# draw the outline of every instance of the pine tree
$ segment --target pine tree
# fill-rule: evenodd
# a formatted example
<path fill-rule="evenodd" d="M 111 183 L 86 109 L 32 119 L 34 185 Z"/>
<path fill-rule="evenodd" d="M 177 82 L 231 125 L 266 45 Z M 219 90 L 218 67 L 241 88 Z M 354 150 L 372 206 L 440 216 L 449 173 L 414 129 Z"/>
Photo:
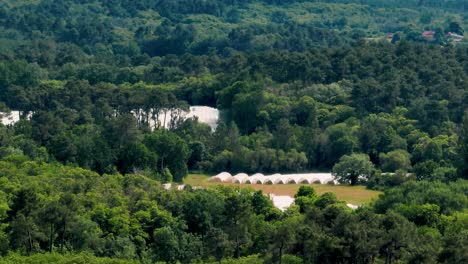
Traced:
<path fill-rule="evenodd" d="M 460 172 L 463 178 L 468 179 L 468 110 L 466 110 L 463 118 L 460 136 L 459 143 L 459 147 L 460 167 L 459 165 Z"/>

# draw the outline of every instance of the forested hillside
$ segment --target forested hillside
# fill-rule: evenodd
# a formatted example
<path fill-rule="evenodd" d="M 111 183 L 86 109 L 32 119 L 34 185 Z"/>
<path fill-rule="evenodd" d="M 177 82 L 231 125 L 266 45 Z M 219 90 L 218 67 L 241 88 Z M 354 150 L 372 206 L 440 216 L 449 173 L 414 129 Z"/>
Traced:
<path fill-rule="evenodd" d="M 0 112 L 20 111 L 22 120 L 9 126 L 0 125 L 0 254 L 7 255 L 2 261 L 14 263 L 68 258 L 87 262 L 112 261 L 103 257 L 146 263 L 161 261 L 176 263 L 230 261 L 240 263 L 334 263 L 391 263 L 397 261 L 412 263 L 468 263 L 467 207 L 468 151 L 468 41 L 464 38 L 468 23 L 467 3 L 463 0 L 372 0 L 283 0 L 154 0 L 5 0 L 0 2 Z M 213 174 L 224 171 L 265 174 L 332 171 L 343 184 L 362 184 L 386 193 L 371 205 L 352 211 L 330 194 L 318 196 L 308 187 L 297 193 L 296 205 L 286 212 L 277 211 L 263 194 L 224 188 L 209 190 L 164 191 L 160 183 L 182 182 L 190 171 Z M 223 113 L 216 130 L 196 119 L 180 119 L 181 112 L 196 104 L 218 108 Z M 169 111 L 172 115 L 169 129 L 163 129 L 158 120 Z M 34 255 L 49 252 L 61 255 Z"/>
<path fill-rule="evenodd" d="M 5 255 L 9 249 L 25 255 L 36 253 L 55 252 L 67 255 L 60 261 L 57 255 L 37 255 L 27 258 L 12 254 L 0 261 L 7 263 L 100 263 L 89 255 L 146 263 L 157 261 L 191 263 L 205 263 L 235 257 L 245 257 L 225 263 L 277 263 L 281 257 L 284 263 L 372 263 L 377 259 L 398 260 L 415 263 L 432 263 L 436 261 L 447 263 L 463 263 L 466 258 L 466 214 L 468 181 L 460 180 L 449 183 L 411 182 L 387 191 L 373 206 L 352 211 L 331 193 L 318 196 L 311 187 L 301 187 L 297 195 L 296 205 L 284 213 L 273 207 L 270 200 L 259 192 L 254 193 L 247 190 L 228 188 L 205 190 L 163 191 L 158 182 L 140 175 L 101 175 L 81 168 L 50 165 L 38 160 L 32 161 L 17 153 L 4 159 L 0 163 L 0 219 L 2 226 L 0 233 L 0 253 Z M 104 258 L 101 263 L 116 263 Z M 76 256 L 69 255 L 78 252 L 89 252 Z"/>

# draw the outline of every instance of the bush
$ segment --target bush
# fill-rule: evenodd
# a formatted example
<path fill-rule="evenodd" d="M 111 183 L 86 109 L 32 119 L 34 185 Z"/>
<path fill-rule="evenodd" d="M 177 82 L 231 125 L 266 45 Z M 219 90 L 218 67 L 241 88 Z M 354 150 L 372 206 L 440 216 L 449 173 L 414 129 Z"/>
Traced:
<path fill-rule="evenodd" d="M 3 258 L 0 258 L 0 262 L 6 264 L 41 264 L 45 263 L 66 264 L 86 264 L 90 263 L 97 264 L 136 264 L 139 262 L 128 260 L 124 260 L 113 258 L 107 258 L 97 257 L 92 255 L 88 253 L 72 254 L 62 255 L 56 253 L 38 254 L 28 256 L 23 256 L 16 254 L 11 254 Z"/>
<path fill-rule="evenodd" d="M 399 186 L 408 181 L 413 180 L 414 180 L 414 176 L 410 175 L 408 175 L 406 171 L 405 171 L 400 170 L 393 174 L 391 173 L 387 173 L 381 174 L 379 173 L 374 176 L 368 181 L 366 185 L 369 189 L 378 190 L 384 190 L 388 188 Z"/>
<path fill-rule="evenodd" d="M 259 255 L 253 255 L 249 256 L 236 259 L 225 259 L 220 262 L 222 264 L 252 264 L 261 263 L 263 262 Z M 218 262 L 213 262 L 216 263 L 220 263 Z"/>
<path fill-rule="evenodd" d="M 282 263 L 287 264 L 299 264 L 303 263 L 303 260 L 299 257 L 292 255 L 284 255 L 282 258 Z"/>

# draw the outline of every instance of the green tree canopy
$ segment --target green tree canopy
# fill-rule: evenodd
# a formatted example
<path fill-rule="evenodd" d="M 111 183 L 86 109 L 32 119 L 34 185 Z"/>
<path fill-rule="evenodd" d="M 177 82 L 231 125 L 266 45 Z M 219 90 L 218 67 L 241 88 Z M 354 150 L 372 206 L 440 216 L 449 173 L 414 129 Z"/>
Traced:
<path fill-rule="evenodd" d="M 370 178 L 374 171 L 374 166 L 370 159 L 368 155 L 364 154 L 352 154 L 350 155 L 345 155 L 341 157 L 338 163 L 333 167 L 332 172 L 333 176 L 341 183 L 349 183 L 353 185 L 357 184 L 360 179 L 364 180 Z"/>

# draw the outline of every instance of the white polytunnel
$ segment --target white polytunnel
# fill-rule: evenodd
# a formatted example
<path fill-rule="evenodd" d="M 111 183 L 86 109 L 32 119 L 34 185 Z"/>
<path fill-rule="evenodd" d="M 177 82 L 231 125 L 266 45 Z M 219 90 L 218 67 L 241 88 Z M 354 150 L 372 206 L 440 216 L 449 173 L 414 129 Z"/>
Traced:
<path fill-rule="evenodd" d="M 297 182 L 293 177 L 292 179 L 291 177 L 287 179 L 286 184 L 297 184 Z"/>
<path fill-rule="evenodd" d="M 337 183 L 334 179 L 331 173 L 313 173 L 291 174 L 280 174 L 278 173 L 270 175 L 265 175 L 261 173 L 256 173 L 250 176 L 245 173 L 239 173 L 234 176 L 227 172 L 223 172 L 219 174 L 210 178 L 210 181 L 215 182 L 231 183 L 244 184 L 326 184 L 332 182 L 336 184 Z"/>
<path fill-rule="evenodd" d="M 249 176 L 247 174 L 243 173 L 240 173 L 232 177 L 232 181 L 230 182 L 235 183 L 245 183 L 245 181 L 249 179 Z"/>
<path fill-rule="evenodd" d="M 231 180 L 232 176 L 230 173 L 226 172 L 222 172 L 217 175 L 210 178 L 209 181 L 214 182 L 227 182 L 227 180 Z"/>
<path fill-rule="evenodd" d="M 262 180 L 264 177 L 264 175 L 262 174 L 257 173 L 253 175 L 248 178 L 245 182 L 247 184 L 262 184 Z"/>
<path fill-rule="evenodd" d="M 259 179 L 261 178 L 257 179 L 254 181 L 254 184 L 263 184 L 263 179 Z"/>
<path fill-rule="evenodd" d="M 285 184 L 284 180 L 280 177 L 279 177 L 275 179 L 273 183 L 276 184 Z"/>
<path fill-rule="evenodd" d="M 301 178 L 296 182 L 299 184 L 309 184 L 309 180 L 305 178 Z"/>

